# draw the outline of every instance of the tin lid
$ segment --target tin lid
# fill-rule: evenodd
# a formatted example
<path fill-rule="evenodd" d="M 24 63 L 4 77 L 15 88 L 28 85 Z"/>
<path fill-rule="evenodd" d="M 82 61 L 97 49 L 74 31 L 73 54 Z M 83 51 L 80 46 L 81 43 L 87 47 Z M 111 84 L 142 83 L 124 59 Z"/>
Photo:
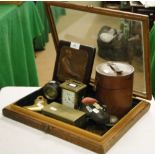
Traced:
<path fill-rule="evenodd" d="M 110 76 L 124 76 L 132 74 L 134 71 L 134 67 L 126 63 L 118 62 L 105 62 L 107 63 L 102 63 L 98 65 L 97 64 L 96 71 L 97 72 L 103 75 Z"/>

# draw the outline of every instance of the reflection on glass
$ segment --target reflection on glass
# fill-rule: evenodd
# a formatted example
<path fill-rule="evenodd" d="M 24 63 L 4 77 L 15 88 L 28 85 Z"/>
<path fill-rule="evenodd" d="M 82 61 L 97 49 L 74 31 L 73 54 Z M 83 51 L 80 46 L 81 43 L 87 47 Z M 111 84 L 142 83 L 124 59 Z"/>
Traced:
<path fill-rule="evenodd" d="M 145 80 L 144 68 L 143 59 L 143 36 L 142 31 L 143 33 L 142 21 L 138 21 L 103 15 L 85 12 L 69 9 L 65 9 L 66 13 L 64 16 L 61 16 L 56 24 L 56 28 L 58 33 L 59 40 L 64 40 L 71 41 L 90 46 L 96 47 L 96 53 L 95 60 L 93 68 L 92 77 L 94 80 L 95 76 L 95 71 L 96 65 L 104 62 L 108 60 L 113 61 L 120 61 L 128 63 L 134 66 L 135 70 L 134 79 L 134 90 L 141 92 L 146 93 Z"/>

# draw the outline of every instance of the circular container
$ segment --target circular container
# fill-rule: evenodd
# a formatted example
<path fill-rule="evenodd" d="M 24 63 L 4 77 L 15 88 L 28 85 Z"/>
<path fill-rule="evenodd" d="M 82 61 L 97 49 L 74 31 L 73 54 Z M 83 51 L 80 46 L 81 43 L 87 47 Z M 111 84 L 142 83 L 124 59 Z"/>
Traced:
<path fill-rule="evenodd" d="M 48 83 L 44 85 L 43 90 L 44 95 L 47 99 L 52 100 L 56 100 L 54 99 L 58 98 L 60 92 L 60 88 L 59 87 L 60 83 L 56 81 L 52 81 L 48 82 Z"/>
<path fill-rule="evenodd" d="M 126 114 L 131 108 L 132 102 L 133 82 L 134 67 L 128 64 L 119 62 L 106 62 L 108 63 L 103 63 L 98 65 L 96 68 L 96 92 L 97 98 L 101 104 L 103 104 L 107 105 L 108 110 L 111 115 L 115 115 L 120 118 Z"/>

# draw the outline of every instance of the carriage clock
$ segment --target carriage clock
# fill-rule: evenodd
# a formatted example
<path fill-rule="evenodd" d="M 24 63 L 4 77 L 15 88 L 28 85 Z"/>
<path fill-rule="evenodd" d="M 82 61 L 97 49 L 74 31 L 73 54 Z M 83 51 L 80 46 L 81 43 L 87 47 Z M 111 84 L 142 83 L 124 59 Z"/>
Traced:
<path fill-rule="evenodd" d="M 87 86 L 83 83 L 75 80 L 66 80 L 64 83 L 60 84 L 60 86 L 62 90 L 62 104 L 63 104 L 71 108 L 79 109 L 81 104 L 81 100 L 85 93 L 86 87 Z"/>

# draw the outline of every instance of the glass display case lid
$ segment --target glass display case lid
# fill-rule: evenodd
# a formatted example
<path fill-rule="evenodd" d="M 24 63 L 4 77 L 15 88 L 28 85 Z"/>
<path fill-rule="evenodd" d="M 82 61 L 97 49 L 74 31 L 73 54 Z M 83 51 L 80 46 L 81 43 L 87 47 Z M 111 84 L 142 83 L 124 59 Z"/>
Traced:
<path fill-rule="evenodd" d="M 96 53 L 91 76 L 92 81 L 95 80 L 96 66 L 101 63 L 109 61 L 113 61 L 124 62 L 133 66 L 134 68 L 134 78 L 133 95 L 146 99 L 150 100 L 151 98 L 150 76 L 149 43 L 149 20 L 148 16 L 134 13 L 111 9 L 103 8 L 101 2 L 90 1 L 92 2 L 84 2 L 80 1 L 76 2 L 60 2 L 52 1 L 54 2 L 47 1 L 45 4 L 50 26 L 53 39 L 56 50 L 57 52 L 59 41 L 64 40 L 72 42 L 76 42 L 83 45 L 94 47 L 96 48 Z"/>

